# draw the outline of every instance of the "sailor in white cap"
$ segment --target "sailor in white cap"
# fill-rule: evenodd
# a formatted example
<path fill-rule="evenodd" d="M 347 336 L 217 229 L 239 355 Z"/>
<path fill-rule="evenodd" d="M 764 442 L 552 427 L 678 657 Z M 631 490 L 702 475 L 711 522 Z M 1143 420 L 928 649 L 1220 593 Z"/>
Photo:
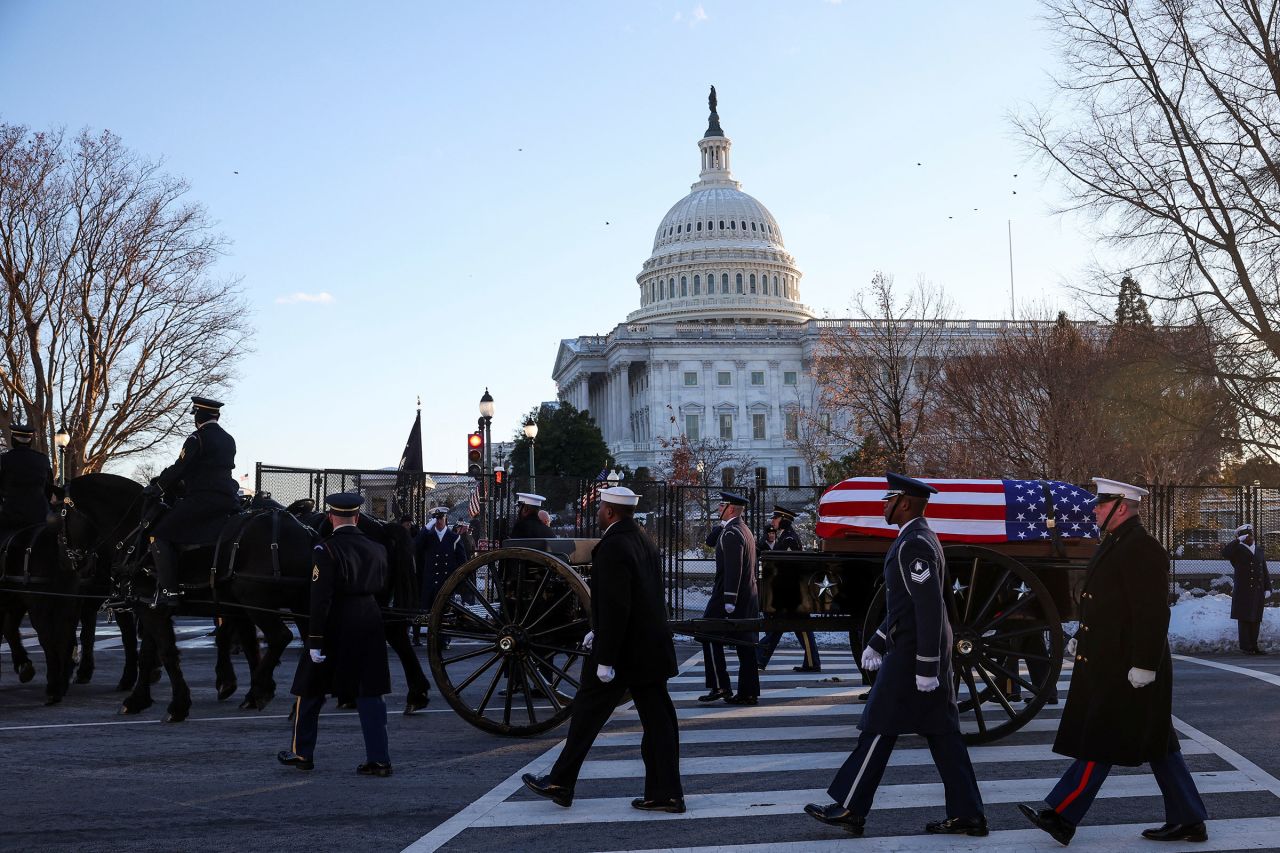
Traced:
<path fill-rule="evenodd" d="M 518 506 L 516 518 L 510 530 L 509 537 L 519 539 L 541 539 L 554 538 L 555 534 L 552 529 L 538 518 L 539 511 L 547 498 L 538 494 L 521 492 L 516 494 Z"/>
<path fill-rule="evenodd" d="M 1170 614 L 1168 603 L 1169 557 L 1160 543 L 1143 528 L 1138 509 L 1148 490 L 1112 479 L 1096 478 L 1097 500 L 1093 510 L 1101 531 L 1101 544 L 1090 563 L 1080 597 L 1073 673 L 1053 751 L 1076 759 L 1045 800 L 1047 809 L 1025 804 L 1017 806 L 1026 818 L 1064 845 L 1069 843 L 1113 766 L 1150 765 L 1164 800 L 1165 824 L 1141 832 L 1144 838 L 1162 841 L 1205 841 L 1207 812 L 1180 751 L 1171 718 L 1172 669 L 1167 637 Z"/>
<path fill-rule="evenodd" d="M 666 683 L 677 671 L 675 652 L 667 621 L 660 556 L 657 548 L 633 518 L 640 497 L 626 486 L 601 489 L 597 520 L 604 534 L 592 552 L 591 593 L 591 630 L 582 643 L 589 651 L 582 668 L 582 683 L 575 696 L 567 741 L 548 775 L 523 774 L 522 781 L 532 791 L 564 807 L 570 807 L 581 768 L 591 746 L 625 693 L 629 690 L 643 730 L 644 793 L 630 804 L 638 810 L 680 813 L 685 811 L 678 759 L 679 750 L 677 717 Z"/>
<path fill-rule="evenodd" d="M 439 506 L 429 511 L 433 521 L 420 531 L 414 541 L 413 551 L 419 576 L 420 608 L 424 611 L 429 611 L 440 588 L 451 573 L 466 561 L 467 553 L 458 534 L 448 526 L 449 507 Z M 421 629 L 420 625 L 414 627 L 414 642 L 420 643 L 418 633 Z"/>
<path fill-rule="evenodd" d="M 1258 642 L 1265 601 L 1272 591 L 1266 555 L 1262 544 L 1255 539 L 1253 525 L 1246 523 L 1236 528 L 1236 538 L 1223 549 L 1222 556 L 1231 562 L 1233 570 L 1233 580 L 1231 618 L 1237 620 L 1239 649 L 1245 654 L 1256 655 L 1267 654 L 1259 647 Z"/>

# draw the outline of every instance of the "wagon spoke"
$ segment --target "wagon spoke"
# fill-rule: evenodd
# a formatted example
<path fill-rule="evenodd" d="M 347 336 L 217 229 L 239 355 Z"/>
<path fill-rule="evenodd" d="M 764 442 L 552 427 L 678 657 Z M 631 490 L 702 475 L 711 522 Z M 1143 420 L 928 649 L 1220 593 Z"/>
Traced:
<path fill-rule="evenodd" d="M 530 724 L 537 723 L 537 716 L 533 706 L 532 693 L 525 669 L 524 665 L 525 661 L 522 655 L 520 665 L 517 669 L 517 673 L 520 677 L 521 687 Z"/>
<path fill-rule="evenodd" d="M 960 674 L 968 688 L 972 702 L 974 714 L 980 733 L 986 734 L 987 730 L 987 725 L 981 708 L 982 702 L 974 681 L 971 669 L 966 665 L 959 668 Z"/>
<path fill-rule="evenodd" d="M 466 584 L 474 594 L 477 600 L 496 622 L 500 623 L 504 621 L 498 612 L 494 610 L 493 606 L 479 590 L 472 579 L 466 578 Z"/>
<path fill-rule="evenodd" d="M 545 630 L 529 636 L 532 641 L 550 635 L 558 633 L 569 633 L 579 627 L 589 625 L 589 619 L 584 617 L 576 619 L 561 626 Z"/>
<path fill-rule="evenodd" d="M 526 622 L 532 613 L 535 603 L 540 599 L 547 582 L 550 577 L 553 573 L 550 569 L 545 569 L 541 579 L 529 601 L 529 605 L 526 609 L 522 617 L 518 620 L 518 624 L 524 627 Z"/>
<path fill-rule="evenodd" d="M 495 652 L 492 657 L 487 661 L 482 666 L 475 670 L 455 688 L 456 692 L 460 694 L 486 671 L 496 662 L 501 659 L 501 655 Z"/>
<path fill-rule="evenodd" d="M 527 631 L 532 632 L 547 616 L 556 611 L 562 603 L 575 594 L 575 590 L 570 588 L 565 591 L 561 597 L 556 600 L 554 604 L 544 610 L 542 614 L 531 624 L 527 626 Z"/>
<path fill-rule="evenodd" d="M 523 664 L 529 674 L 533 676 L 540 688 L 549 700 L 556 712 L 563 710 L 563 705 L 559 700 L 558 693 L 542 676 L 535 666 L 526 659 Z"/>
<path fill-rule="evenodd" d="M 1007 678 L 1034 694 L 1039 693 L 1039 688 L 1028 681 L 1023 679 L 1021 675 L 1010 671 L 1001 664 L 996 663 L 994 659 L 984 654 L 983 659 L 989 668 L 994 672 Z"/>
<path fill-rule="evenodd" d="M 979 561 L 976 556 L 972 562 L 968 592 L 966 596 L 965 607 L 964 622 L 968 625 L 972 606 L 973 599 L 976 592 L 976 584 Z"/>
<path fill-rule="evenodd" d="M 450 599 L 448 603 L 449 607 L 465 618 L 468 619 L 492 636 L 496 636 L 497 632 L 495 627 L 490 623 L 486 622 L 475 614 L 457 602 Z M 472 587 L 474 590 L 474 583 Z"/>
<path fill-rule="evenodd" d="M 509 727 L 512 709 L 512 704 L 514 696 L 514 677 L 513 668 L 511 665 L 510 656 L 504 666 L 507 675 L 503 714 L 503 724 Z"/>
<path fill-rule="evenodd" d="M 514 599 L 511 614 L 514 618 L 511 620 L 517 624 L 521 621 L 519 617 L 521 605 L 521 594 L 523 583 L 525 566 L 523 561 L 513 561 L 515 568 Z"/>
<path fill-rule="evenodd" d="M 493 642 L 496 636 L 496 632 L 490 631 L 482 633 L 443 627 L 439 631 L 442 637 L 446 636 L 451 639 L 462 639 L 473 640 L 483 642 Z"/>
<path fill-rule="evenodd" d="M 1005 567 L 999 579 L 994 585 L 986 600 L 970 624 L 983 621 L 1013 571 Z M 971 586 L 971 592 L 975 591 Z"/>
<path fill-rule="evenodd" d="M 441 664 L 448 665 L 495 651 L 497 645 L 491 644 L 485 647 L 448 658 L 442 658 Z"/>
<path fill-rule="evenodd" d="M 580 650 L 576 649 L 551 645 L 547 643 L 530 643 L 531 647 L 559 654 L 570 655 L 578 655 Z"/>
<path fill-rule="evenodd" d="M 558 667 L 554 664 L 546 660 L 535 652 L 530 651 L 529 654 L 538 660 L 538 661 L 558 675 L 561 679 L 569 683 L 576 689 L 580 688 L 580 683 L 566 671 Z"/>
<path fill-rule="evenodd" d="M 975 667 L 984 682 L 994 695 L 1007 714 L 1011 719 L 1017 717 L 1017 712 L 1013 709 L 1003 691 L 996 686 L 983 666 L 981 661 L 975 661 Z"/>
<path fill-rule="evenodd" d="M 992 639 L 997 639 L 1001 640 L 1015 638 L 1047 631 L 1052 632 L 1051 624 L 1043 621 L 1038 623 L 1015 629 L 1006 629 L 998 632 Z"/>
<path fill-rule="evenodd" d="M 1035 600 L 1036 596 L 1032 593 L 1020 599 L 999 614 L 990 622 L 978 631 L 983 634 L 991 630 L 1003 622 L 1010 616 L 1024 608 L 1030 602 Z"/>
<path fill-rule="evenodd" d="M 486 709 L 496 689 L 499 680 L 504 672 L 507 668 L 505 662 L 499 667 L 495 671 L 494 677 L 488 687 L 480 705 L 475 712 L 479 716 L 483 716 Z"/>

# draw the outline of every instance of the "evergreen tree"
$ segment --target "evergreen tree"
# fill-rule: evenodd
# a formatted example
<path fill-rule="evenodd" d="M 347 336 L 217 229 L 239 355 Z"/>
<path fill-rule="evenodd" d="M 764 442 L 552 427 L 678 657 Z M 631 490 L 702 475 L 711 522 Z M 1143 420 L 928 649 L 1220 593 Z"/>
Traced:
<path fill-rule="evenodd" d="M 1121 281 L 1118 296 L 1118 304 L 1116 312 L 1116 325 L 1123 328 L 1139 327 L 1151 328 L 1153 324 L 1145 298 L 1137 281 L 1130 275 L 1126 274 Z"/>
<path fill-rule="evenodd" d="M 531 411 L 528 416 L 537 422 L 538 432 L 534 445 L 537 491 L 547 497 L 550 511 L 556 511 L 575 498 L 581 480 L 594 480 L 605 468 L 614 469 L 615 463 L 599 428 L 588 412 L 579 410 L 567 402 L 545 405 Z M 529 441 L 521 428 L 516 432 L 511 458 L 517 488 L 524 491 L 529 485 Z"/>

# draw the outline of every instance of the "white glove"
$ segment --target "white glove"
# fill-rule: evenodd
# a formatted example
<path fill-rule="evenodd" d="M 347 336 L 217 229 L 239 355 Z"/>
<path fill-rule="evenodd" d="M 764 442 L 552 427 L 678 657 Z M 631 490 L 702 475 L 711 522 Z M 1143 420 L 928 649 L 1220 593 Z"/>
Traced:
<path fill-rule="evenodd" d="M 614 667 L 603 665 L 597 665 L 597 675 L 600 681 L 606 683 L 611 682 L 615 677 L 616 673 Z"/>
<path fill-rule="evenodd" d="M 1128 671 L 1128 679 L 1131 685 L 1135 688 L 1140 688 L 1155 682 L 1157 673 L 1153 671 L 1133 667 Z"/>
<path fill-rule="evenodd" d="M 1066 644 L 1066 654 L 1073 657 L 1076 653 L 1078 643 L 1076 637 L 1071 637 Z"/>
<path fill-rule="evenodd" d="M 735 605 L 727 602 L 724 606 L 725 611 L 727 615 L 732 615 L 735 609 Z"/>
<path fill-rule="evenodd" d="M 584 638 L 582 642 L 582 647 L 589 651 L 591 651 L 594 638 L 594 631 L 589 631 Z"/>
<path fill-rule="evenodd" d="M 869 646 L 865 646 L 861 656 L 861 664 L 863 669 L 868 671 L 873 672 L 879 669 L 883 662 L 882 656 Z"/>
<path fill-rule="evenodd" d="M 312 663 L 318 664 L 322 663 L 326 660 L 326 656 L 318 649 L 310 649 L 309 652 Z"/>
<path fill-rule="evenodd" d="M 940 683 L 938 677 L 925 677 L 916 675 L 915 679 L 917 690 L 921 692 L 931 692 L 939 687 Z"/>

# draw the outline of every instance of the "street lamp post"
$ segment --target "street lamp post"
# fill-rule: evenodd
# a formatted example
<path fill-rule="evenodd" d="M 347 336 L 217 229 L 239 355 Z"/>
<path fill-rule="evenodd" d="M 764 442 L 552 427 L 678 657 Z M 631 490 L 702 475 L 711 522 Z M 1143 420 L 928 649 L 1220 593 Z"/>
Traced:
<path fill-rule="evenodd" d="M 58 453 L 58 482 L 59 486 L 64 486 L 66 481 L 65 463 L 66 449 L 70 441 L 70 436 L 64 426 L 54 435 L 54 440 Z"/>
<path fill-rule="evenodd" d="M 490 444 L 491 424 L 495 410 L 494 400 L 487 387 L 479 402 L 480 418 L 479 423 L 484 436 L 484 458 L 482 464 L 483 499 L 485 507 L 485 537 L 491 539 L 496 509 L 493 504 L 490 485 L 491 459 L 491 449 Z"/>
<path fill-rule="evenodd" d="M 524 425 L 523 430 L 525 435 L 529 440 L 529 463 L 530 491 L 536 491 L 535 451 L 534 447 L 538 429 L 536 422 L 531 417 Z"/>

